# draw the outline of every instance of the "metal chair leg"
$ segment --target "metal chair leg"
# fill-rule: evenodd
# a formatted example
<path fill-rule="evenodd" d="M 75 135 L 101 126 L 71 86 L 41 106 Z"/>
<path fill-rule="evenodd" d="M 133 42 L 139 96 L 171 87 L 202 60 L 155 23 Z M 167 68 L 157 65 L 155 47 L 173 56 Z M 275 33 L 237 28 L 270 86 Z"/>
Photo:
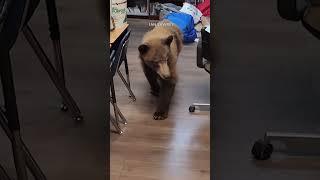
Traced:
<path fill-rule="evenodd" d="M 54 52 L 54 54 L 55 66 L 60 79 L 64 85 L 66 84 L 65 79 L 65 74 L 64 69 L 62 52 L 60 40 L 60 34 L 58 18 L 57 16 L 56 3 L 54 0 L 46 0 L 46 4 L 48 20 L 49 24 L 50 37 L 52 41 Z M 68 108 L 65 104 L 65 102 L 62 102 L 61 110 L 66 111 L 68 110 Z"/>
<path fill-rule="evenodd" d="M 49 25 L 50 37 L 52 41 L 54 50 L 56 67 L 58 72 L 59 76 L 63 82 L 63 84 L 65 84 L 65 80 L 64 71 L 62 54 L 61 50 L 60 37 L 60 33 L 58 20 L 56 6 L 56 2 L 53 0 L 46 0 L 45 3 L 46 3 L 47 13 Z"/>
<path fill-rule="evenodd" d="M 126 119 L 122 113 L 117 105 L 118 104 L 114 104 L 116 110 L 121 119 L 121 122 L 120 120 L 118 121 L 124 124 L 124 125 L 128 124 Z"/>
<path fill-rule="evenodd" d="M 1 56 L 0 67 L 0 73 L 2 85 L 5 104 L 6 113 L 8 117 L 8 124 L 9 128 L 13 133 L 13 140 L 11 141 L 14 159 L 15 166 L 18 179 L 19 180 L 27 180 L 28 178 L 25 159 L 22 149 L 22 145 L 21 142 L 22 142 L 20 134 L 20 127 L 18 113 L 17 108 L 15 91 L 13 79 L 12 69 L 10 60 L 9 51 L 5 53 L 1 53 L 0 58 Z"/>
<path fill-rule="evenodd" d="M 62 53 L 61 48 L 60 40 L 56 40 L 52 39 L 52 41 L 54 52 L 55 67 L 58 74 L 60 80 L 65 87 L 66 87 L 65 75 L 63 61 Z M 68 109 L 68 105 L 67 107 L 66 102 L 63 101 L 63 98 L 62 101 L 61 107 L 60 107 L 62 111 L 67 111 Z"/>
<path fill-rule="evenodd" d="M 65 87 L 66 87 L 65 74 L 64 70 L 63 59 L 61 49 L 60 40 L 52 40 L 52 42 L 54 50 L 54 57 L 56 70 L 58 74 L 60 80 Z M 60 108 L 61 108 L 62 111 L 66 111 L 68 110 L 68 106 L 67 106 L 65 101 L 62 98 L 62 103 Z"/>
<path fill-rule="evenodd" d="M 22 141 L 21 137 L 20 132 L 19 130 L 15 130 L 14 132 L 13 130 L 13 138 L 12 147 L 14 156 L 14 160 L 17 173 L 18 180 L 27 180 L 28 178 L 28 176 L 26 166 L 26 162 L 23 150 L 22 149 Z"/>
<path fill-rule="evenodd" d="M 24 154 L 27 166 L 31 173 L 35 178 L 35 180 L 45 180 L 47 179 L 37 163 L 33 158 L 27 147 L 22 140 L 21 145 L 22 143 L 22 149 L 25 154 Z M 0 125 L 9 139 L 11 140 L 9 141 L 13 141 L 14 138 L 12 133 L 7 124 L 8 120 L 7 120 L 6 116 L 2 110 L 0 110 Z"/>
<path fill-rule="evenodd" d="M 45 3 L 46 3 L 47 13 L 49 25 L 50 37 L 52 41 L 54 50 L 56 67 L 58 72 L 59 76 L 63 82 L 63 84 L 65 84 L 65 80 L 64 71 L 62 54 L 61 49 L 60 39 L 60 35 L 59 24 L 57 15 L 56 2 L 53 0 L 46 0 Z"/>
<path fill-rule="evenodd" d="M 115 92 L 113 80 L 112 79 L 111 90 L 111 101 L 114 108 L 116 120 L 124 124 L 127 124 L 127 120 L 126 119 L 121 112 L 118 106 L 117 105 L 116 95 Z M 117 117 L 120 116 L 121 120 Z"/>
<path fill-rule="evenodd" d="M 129 92 L 130 96 L 133 100 L 134 101 L 136 101 L 136 98 L 134 94 L 131 89 L 129 82 L 125 80 L 125 79 L 120 70 L 118 68 L 117 73 L 120 77 L 122 81 L 126 87 Z"/>
<path fill-rule="evenodd" d="M 66 84 L 65 79 L 64 67 L 63 63 L 63 59 L 61 49 L 60 41 L 58 40 L 52 40 L 53 45 L 54 49 L 55 59 L 54 57 L 55 61 L 56 67 L 60 80 L 63 82 L 64 86 Z"/>
<path fill-rule="evenodd" d="M 124 53 L 125 58 L 124 56 L 125 70 L 126 73 L 128 86 L 131 88 L 130 80 L 129 73 L 128 63 L 127 59 L 127 55 L 125 54 Z"/>
<path fill-rule="evenodd" d="M 116 129 L 116 133 L 120 134 L 124 133 L 123 132 L 120 126 L 119 125 L 119 124 L 116 120 L 111 117 L 110 118 L 110 119 L 113 125 Z"/>
<path fill-rule="evenodd" d="M 131 86 L 129 72 L 127 57 L 127 56 L 125 53 L 123 59 L 125 66 L 125 71 L 127 80 L 125 82 L 123 76 L 121 78 L 122 80 L 125 84 L 130 94 L 130 97 L 134 100 L 132 101 L 136 101 L 136 98 L 132 91 Z M 122 75 L 121 73 L 120 77 Z"/>
<path fill-rule="evenodd" d="M 51 79 L 60 93 L 68 107 L 73 115 L 74 118 L 78 121 L 82 120 L 82 116 L 80 110 L 74 100 L 60 79 L 59 76 L 54 67 L 47 56 L 44 51 L 35 37 L 29 26 L 26 26 L 23 30 L 24 35 L 27 40 L 35 52 L 43 66 L 48 73 Z"/>
<path fill-rule="evenodd" d="M 116 129 L 116 131 L 118 134 L 122 134 L 123 132 L 119 124 L 119 119 L 118 114 L 116 108 L 116 106 L 114 104 L 112 98 L 114 97 L 109 98 L 111 99 L 111 102 L 113 106 L 114 112 L 114 118 L 110 117 L 110 119 L 113 125 Z"/>
<path fill-rule="evenodd" d="M 4 168 L 0 165 L 0 179 L 3 180 L 11 180 L 9 176 L 6 172 Z"/>
<path fill-rule="evenodd" d="M 123 133 L 122 129 L 120 127 L 119 122 L 124 123 L 122 124 L 127 124 L 127 121 L 121 112 L 117 105 L 115 91 L 114 87 L 114 83 L 112 79 L 110 85 L 111 91 L 111 95 L 110 100 L 113 107 L 115 119 L 111 118 L 111 121 L 116 129 L 117 129 L 118 133 L 121 134 Z M 120 119 L 119 117 L 120 115 Z"/>
<path fill-rule="evenodd" d="M 119 115 L 115 104 L 112 102 L 114 112 L 115 120 L 118 124 L 120 122 L 119 117 Z"/>

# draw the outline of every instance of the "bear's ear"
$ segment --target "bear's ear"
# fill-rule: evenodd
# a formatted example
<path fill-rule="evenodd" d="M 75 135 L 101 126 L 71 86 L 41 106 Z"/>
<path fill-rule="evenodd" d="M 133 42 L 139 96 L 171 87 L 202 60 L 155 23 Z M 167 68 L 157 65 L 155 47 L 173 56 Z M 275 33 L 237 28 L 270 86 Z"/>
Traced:
<path fill-rule="evenodd" d="M 140 53 L 140 54 L 144 54 L 149 50 L 149 46 L 145 44 L 143 44 L 139 46 L 138 49 Z"/>
<path fill-rule="evenodd" d="M 170 46 L 173 40 L 173 36 L 171 35 L 164 40 L 164 44 Z"/>

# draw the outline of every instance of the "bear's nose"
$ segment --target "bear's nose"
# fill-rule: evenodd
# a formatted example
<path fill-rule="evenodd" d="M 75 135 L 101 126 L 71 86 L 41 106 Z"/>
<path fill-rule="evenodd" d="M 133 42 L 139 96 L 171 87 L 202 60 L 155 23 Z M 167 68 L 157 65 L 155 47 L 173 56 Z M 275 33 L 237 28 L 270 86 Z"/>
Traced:
<path fill-rule="evenodd" d="M 163 75 L 163 77 L 165 80 L 170 79 L 170 75 Z"/>

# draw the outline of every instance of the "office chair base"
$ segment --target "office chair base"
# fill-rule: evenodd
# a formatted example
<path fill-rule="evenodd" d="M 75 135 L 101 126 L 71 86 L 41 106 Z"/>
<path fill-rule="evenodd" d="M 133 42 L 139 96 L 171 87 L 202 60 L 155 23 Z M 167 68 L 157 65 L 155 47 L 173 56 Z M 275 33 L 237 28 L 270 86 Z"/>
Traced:
<path fill-rule="evenodd" d="M 192 113 L 196 111 L 194 110 L 205 111 L 210 111 L 210 104 L 198 103 L 194 103 L 190 106 L 189 107 L 189 112 Z"/>
<path fill-rule="evenodd" d="M 319 156 L 320 154 L 320 134 L 316 134 L 296 133 L 273 132 L 266 132 L 264 139 L 256 141 L 252 149 L 252 153 L 256 160 L 266 160 L 270 158 L 273 151 L 273 147 L 272 142 L 274 141 L 278 141 L 284 143 L 286 147 L 285 153 L 293 155 L 304 156 L 308 155 L 315 156 L 313 155 Z"/>
<path fill-rule="evenodd" d="M 270 158 L 273 151 L 273 145 L 268 142 L 269 141 L 263 140 L 262 139 L 255 142 L 251 152 L 255 159 L 260 160 L 266 160 Z"/>

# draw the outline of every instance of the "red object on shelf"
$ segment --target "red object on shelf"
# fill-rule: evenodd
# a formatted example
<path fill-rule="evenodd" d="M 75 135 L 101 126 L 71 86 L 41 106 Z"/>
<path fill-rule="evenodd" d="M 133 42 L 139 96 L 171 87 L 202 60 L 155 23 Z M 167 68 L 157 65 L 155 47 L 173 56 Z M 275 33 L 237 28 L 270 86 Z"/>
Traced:
<path fill-rule="evenodd" d="M 210 0 L 204 0 L 204 2 L 197 5 L 197 8 L 202 12 L 203 16 L 210 16 Z"/>

